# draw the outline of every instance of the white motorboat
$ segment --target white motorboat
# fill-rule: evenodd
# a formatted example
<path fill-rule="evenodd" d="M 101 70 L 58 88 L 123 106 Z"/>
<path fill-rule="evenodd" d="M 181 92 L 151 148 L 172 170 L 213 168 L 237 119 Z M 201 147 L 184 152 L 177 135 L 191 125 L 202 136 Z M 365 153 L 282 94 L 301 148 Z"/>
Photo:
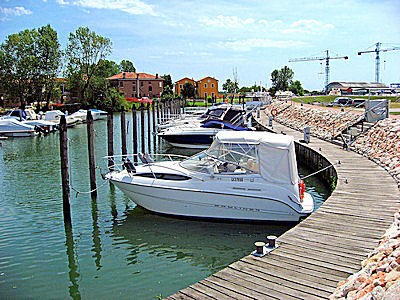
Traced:
<path fill-rule="evenodd" d="M 9 119 L 1 119 L 0 122 L 0 136 L 17 137 L 21 137 L 32 136 L 36 134 L 38 134 L 37 133 L 34 126 L 32 126 L 11 118 L 7 118 Z"/>
<path fill-rule="evenodd" d="M 87 116 L 87 110 L 81 109 L 69 115 L 70 116 L 81 120 L 81 122 L 86 122 Z"/>
<path fill-rule="evenodd" d="M 182 161 L 172 159 L 158 162 L 153 162 L 151 157 L 141 157 L 143 164 L 133 165 L 129 159 L 114 165 L 117 169 L 104 175 L 104 178 L 108 179 L 137 204 L 153 212 L 178 216 L 243 220 L 276 221 L 296 221 L 312 212 L 314 208 L 314 202 L 312 196 L 304 191 L 304 184 L 299 178 L 296 161 L 293 137 L 264 132 L 242 132 L 224 131 L 218 133 L 210 148 Z M 120 160 L 120 157 L 106 157 L 107 161 L 111 159 L 116 163 L 116 159 Z"/>
<path fill-rule="evenodd" d="M 216 134 L 221 131 L 231 130 L 232 131 L 243 131 L 254 130 L 244 125 L 247 117 L 246 113 L 240 105 L 228 105 L 216 106 L 216 109 L 210 110 L 199 119 L 190 121 L 166 128 L 157 133 L 157 135 L 176 147 L 203 149 L 209 148 Z"/>
<path fill-rule="evenodd" d="M 109 114 L 105 111 L 97 109 L 89 109 L 91 112 L 93 117 L 93 121 L 94 120 L 104 119 L 107 118 L 107 114 Z"/>
<path fill-rule="evenodd" d="M 46 111 L 44 115 L 44 120 L 53 122 L 57 125 L 59 124 L 61 116 L 65 114 L 59 110 L 49 110 L 51 111 Z M 67 127 L 72 127 L 76 125 L 82 119 L 75 118 L 72 116 L 66 115 L 66 119 Z"/>

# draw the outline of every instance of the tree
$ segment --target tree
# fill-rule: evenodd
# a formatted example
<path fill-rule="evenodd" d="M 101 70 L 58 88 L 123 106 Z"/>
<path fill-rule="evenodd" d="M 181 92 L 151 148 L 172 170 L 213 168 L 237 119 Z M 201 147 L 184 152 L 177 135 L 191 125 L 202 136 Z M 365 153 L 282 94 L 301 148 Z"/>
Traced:
<path fill-rule="evenodd" d="M 27 102 L 31 102 L 36 99 L 40 102 L 44 93 L 48 103 L 51 96 L 55 94 L 56 84 L 56 78 L 60 68 L 62 53 L 58 40 L 56 31 L 52 29 L 49 24 L 38 29 L 26 30 L 10 35 L 1 46 L 0 57 L 0 83 L 10 98 L 18 98 L 23 108 Z"/>
<path fill-rule="evenodd" d="M 13 101 L 16 97 L 24 108 L 27 98 L 31 91 L 32 90 L 31 85 L 35 73 L 34 69 L 37 64 L 35 53 L 35 43 L 38 34 L 36 30 L 29 30 L 27 29 L 16 34 L 9 35 L 6 40 L 6 41 L 1 44 L 0 59 L 0 81 L 1 87 Z"/>
<path fill-rule="evenodd" d="M 68 77 L 77 85 L 79 93 L 79 99 L 82 103 L 91 105 L 94 99 L 87 96 L 86 92 L 91 86 L 91 82 L 102 61 L 111 53 L 111 43 L 110 39 L 101 36 L 92 31 L 90 31 L 88 27 L 79 27 L 75 33 L 70 33 L 69 40 L 65 53 L 67 64 L 67 68 L 66 72 Z"/>
<path fill-rule="evenodd" d="M 195 96 L 195 88 L 193 84 L 188 82 L 184 84 L 182 89 L 181 92 L 182 97 L 187 98 L 194 98 Z"/>
<path fill-rule="evenodd" d="M 223 90 L 225 90 L 229 93 L 233 94 L 238 88 L 237 83 L 230 81 L 232 80 L 228 78 L 225 83 L 224 83 L 222 87 L 223 87 Z"/>
<path fill-rule="evenodd" d="M 120 68 L 122 72 L 130 72 L 134 73 L 136 72 L 136 68 L 135 68 L 133 63 L 131 61 L 127 60 L 122 60 L 119 66 L 119 68 Z"/>
<path fill-rule="evenodd" d="M 167 95 L 172 95 L 173 93 L 173 85 L 171 77 L 172 76 L 168 74 L 164 74 L 164 75 L 160 77 L 164 79 L 164 84 L 163 89 L 162 96 Z"/>
<path fill-rule="evenodd" d="M 287 91 L 292 82 L 292 80 L 294 73 L 289 67 L 285 66 L 280 70 L 275 70 L 271 73 L 272 89 L 275 91 L 281 90 L 282 91 Z"/>
<path fill-rule="evenodd" d="M 289 88 L 290 91 L 296 95 L 301 96 L 305 95 L 304 94 L 304 91 L 300 81 L 297 80 L 293 82 L 292 83 Z"/>
<path fill-rule="evenodd" d="M 46 106 L 48 110 L 51 97 L 59 93 L 59 91 L 56 80 L 62 64 L 62 52 L 60 49 L 60 44 L 58 41 L 57 32 L 48 25 L 38 29 L 39 36 L 38 41 L 37 55 L 38 59 L 38 85 L 37 89 L 38 93 L 38 111 L 40 108 L 40 103 L 42 99 L 42 92 L 43 90 L 46 101 Z"/>

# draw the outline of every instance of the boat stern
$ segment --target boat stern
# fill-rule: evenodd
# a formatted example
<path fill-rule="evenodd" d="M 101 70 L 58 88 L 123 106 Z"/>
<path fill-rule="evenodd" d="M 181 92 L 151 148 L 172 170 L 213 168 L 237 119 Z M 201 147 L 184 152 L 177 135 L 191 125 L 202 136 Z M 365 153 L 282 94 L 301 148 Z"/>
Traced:
<path fill-rule="evenodd" d="M 311 194 L 310 194 L 306 192 L 305 194 L 304 192 L 304 196 L 302 204 L 302 213 L 307 214 L 311 214 L 314 210 L 314 200 Z"/>

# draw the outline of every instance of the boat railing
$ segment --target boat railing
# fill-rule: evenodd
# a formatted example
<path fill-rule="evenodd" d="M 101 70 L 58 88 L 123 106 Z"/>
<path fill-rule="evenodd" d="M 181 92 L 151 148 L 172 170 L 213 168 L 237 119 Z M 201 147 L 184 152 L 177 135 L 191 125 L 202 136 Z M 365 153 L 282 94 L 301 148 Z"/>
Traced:
<path fill-rule="evenodd" d="M 124 163 L 123 158 L 124 160 L 128 159 L 131 163 L 132 162 L 134 166 L 145 165 L 151 164 L 155 162 L 168 160 L 171 161 L 179 161 L 187 158 L 187 156 L 165 153 L 154 154 L 150 154 L 146 153 L 146 154 L 139 153 L 137 154 L 115 155 L 111 156 L 107 156 L 103 157 L 103 159 L 107 167 L 105 168 L 109 171 L 120 171 L 124 170 Z"/>

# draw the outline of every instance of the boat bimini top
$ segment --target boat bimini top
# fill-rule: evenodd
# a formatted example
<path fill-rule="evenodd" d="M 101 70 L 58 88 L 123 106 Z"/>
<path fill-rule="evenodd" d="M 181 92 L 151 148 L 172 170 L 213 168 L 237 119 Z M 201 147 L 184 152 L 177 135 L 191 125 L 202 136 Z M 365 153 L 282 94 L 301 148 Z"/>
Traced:
<path fill-rule="evenodd" d="M 222 167 L 215 168 L 215 161 L 224 162 L 225 172 L 242 173 L 259 173 L 262 178 L 268 182 L 276 184 L 283 184 L 298 185 L 299 179 L 295 154 L 294 138 L 290 136 L 265 132 L 256 132 L 222 131 L 217 134 L 215 139 L 210 148 L 180 163 L 182 167 L 194 171 L 210 173 L 217 172 L 221 172 Z"/>

